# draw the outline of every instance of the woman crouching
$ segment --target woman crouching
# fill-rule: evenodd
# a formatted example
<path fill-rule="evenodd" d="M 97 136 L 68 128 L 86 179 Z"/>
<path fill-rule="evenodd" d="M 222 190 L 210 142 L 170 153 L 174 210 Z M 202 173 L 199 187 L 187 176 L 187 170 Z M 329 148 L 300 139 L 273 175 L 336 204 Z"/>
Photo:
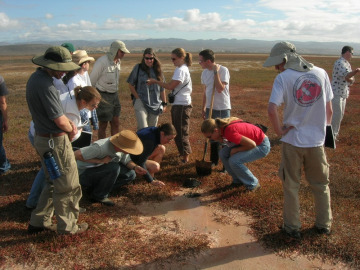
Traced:
<path fill-rule="evenodd" d="M 270 141 L 263 131 L 259 127 L 235 117 L 231 117 L 229 118 L 224 118 L 208 119 L 203 122 L 201 127 L 201 131 L 206 138 L 225 143 L 226 145 L 220 152 L 219 156 L 227 172 L 232 176 L 233 180 L 231 186 L 240 186 L 244 185 L 249 191 L 253 191 L 261 187 L 258 180 L 244 164 L 265 157 L 270 151 Z"/>

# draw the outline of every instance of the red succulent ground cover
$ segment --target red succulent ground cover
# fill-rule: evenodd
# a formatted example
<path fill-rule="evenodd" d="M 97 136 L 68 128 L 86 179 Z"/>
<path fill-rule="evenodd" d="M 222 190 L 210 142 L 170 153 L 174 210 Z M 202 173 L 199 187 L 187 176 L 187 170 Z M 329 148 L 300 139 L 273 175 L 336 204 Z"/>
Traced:
<path fill-rule="evenodd" d="M 204 203 L 228 211 L 243 211 L 252 217 L 252 234 L 269 248 L 286 257 L 294 252 L 346 262 L 351 267 L 356 268 L 360 266 L 359 220 L 360 210 L 358 206 L 360 197 L 359 146 L 360 84 L 356 83 L 352 88 L 341 130 L 340 139 L 335 150 L 326 149 L 330 168 L 330 185 L 334 219 L 332 236 L 317 236 L 312 229 L 314 218 L 314 206 L 311 191 L 304 180 L 300 191 L 303 240 L 299 241 L 289 240 L 278 230 L 282 220 L 282 189 L 277 173 L 280 157 L 280 143 L 271 128 L 267 115 L 267 104 L 273 80 L 276 75 L 275 69 L 261 68 L 265 55 L 245 55 L 218 54 L 216 61 L 228 67 L 231 74 L 230 89 L 233 115 L 248 121 L 266 124 L 269 128 L 268 134 L 272 143 L 271 153 L 265 158 L 249 164 L 250 169 L 259 177 L 262 188 L 254 193 L 247 193 L 242 188 L 224 189 L 231 181 L 230 176 L 220 173 L 221 165 L 214 169 L 211 175 L 204 177 L 196 176 L 195 161 L 201 159 L 205 140 L 200 133 L 202 92 L 200 81 L 201 70 L 194 53 L 194 64 L 191 68 L 193 87 L 193 110 L 190 130 L 193 153 L 188 164 L 180 164 L 175 145 L 170 145 L 157 178 L 167 184 L 161 189 L 149 185 L 140 177 L 135 184 L 114 191 L 111 195 L 117 206 L 111 208 L 89 203 L 84 197 L 80 205 L 88 210 L 80 216 L 80 221 L 89 223 L 90 229 L 82 235 L 62 236 L 46 232 L 30 236 L 26 232 L 30 214 L 24 207 L 32 182 L 39 168 L 39 158 L 27 139 L 30 118 L 25 99 L 25 83 L 36 67 L 30 62 L 31 56 L 0 57 L 0 73 L 5 79 L 10 91 L 8 98 L 10 123 L 10 128 L 4 139 L 4 144 L 13 169 L 0 177 L 0 269 L 124 269 L 166 260 L 180 260 L 185 256 L 209 249 L 211 240 L 205 235 L 191 233 L 179 227 L 178 223 L 159 217 L 146 217 L 140 214 L 134 205 L 143 202 L 149 203 L 171 199 L 187 177 L 195 177 L 203 182 L 197 192 L 211 194 L 213 199 Z M 121 128 L 135 130 L 135 120 L 126 79 L 133 66 L 140 60 L 141 55 L 131 54 L 122 61 L 120 100 L 122 105 Z M 335 57 L 305 56 L 308 60 L 327 70 L 330 77 Z M 160 54 L 167 81 L 171 78 L 174 69 L 167 54 Z M 170 122 L 170 111 L 160 117 L 160 122 Z M 360 66 L 359 59 L 352 59 L 353 68 Z M 230 222 L 217 215 L 217 222 Z"/>

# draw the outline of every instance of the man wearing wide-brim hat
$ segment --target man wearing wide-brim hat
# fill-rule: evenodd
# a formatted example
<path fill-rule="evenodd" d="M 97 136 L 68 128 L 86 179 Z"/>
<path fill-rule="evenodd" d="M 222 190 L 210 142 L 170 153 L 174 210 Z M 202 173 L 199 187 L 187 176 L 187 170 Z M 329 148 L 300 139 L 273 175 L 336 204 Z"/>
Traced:
<path fill-rule="evenodd" d="M 87 223 L 77 224 L 79 213 L 79 202 L 82 195 L 81 187 L 79 183 L 78 173 L 75 159 L 70 142 L 77 132 L 76 126 L 64 114 L 59 97 L 58 91 L 53 84 L 53 77 L 60 79 L 66 72 L 78 69 L 80 67 L 72 62 L 72 58 L 70 53 L 66 48 L 59 46 L 55 46 L 47 49 L 44 55 L 37 56 L 32 59 L 33 63 L 40 66 L 30 77 L 26 86 L 26 98 L 35 128 L 36 132 L 34 142 L 34 146 L 40 156 L 46 177 L 46 184 L 41 194 L 36 209 L 32 211 L 30 222 L 28 229 L 28 233 L 37 233 L 46 230 L 55 230 L 61 234 L 74 234 L 84 232 L 88 227 Z M 51 152 L 57 164 L 61 175 L 55 179 L 51 179 L 45 164 L 43 155 L 48 152 Z M 57 225 L 52 224 L 52 217 L 55 209 L 56 214 Z"/>
<path fill-rule="evenodd" d="M 128 130 L 123 130 L 118 133 L 110 137 L 99 140 L 88 146 L 75 151 L 75 158 L 77 159 L 80 182 L 85 191 L 86 189 L 91 200 L 95 202 L 99 202 L 108 206 L 113 206 L 115 203 L 108 198 L 109 194 L 114 187 L 119 187 L 127 184 L 135 179 L 136 174 L 143 175 L 147 173 L 145 169 L 139 166 L 132 161 L 129 154 L 138 155 L 143 152 L 143 144 L 135 132 Z"/>
<path fill-rule="evenodd" d="M 329 178 L 329 166 L 327 162 L 324 146 L 326 125 L 331 123 L 332 112 L 331 101 L 333 95 L 329 78 L 325 70 L 310 63 L 297 53 L 296 47 L 291 43 L 283 41 L 275 44 L 263 66 L 267 67 L 274 66 L 279 73 L 275 78 L 268 106 L 268 113 L 275 132 L 282 140 L 282 158 L 279 171 L 279 176 L 282 181 L 284 194 L 283 221 L 283 229 L 287 236 L 297 239 L 301 238 L 300 204 L 298 195 L 301 178 L 301 170 L 304 168 L 306 178 L 315 198 L 315 211 L 316 217 L 314 227 L 315 231 L 320 234 L 331 234 L 332 216 L 330 201 Z M 284 103 L 283 121 L 279 119 L 278 109 Z"/>

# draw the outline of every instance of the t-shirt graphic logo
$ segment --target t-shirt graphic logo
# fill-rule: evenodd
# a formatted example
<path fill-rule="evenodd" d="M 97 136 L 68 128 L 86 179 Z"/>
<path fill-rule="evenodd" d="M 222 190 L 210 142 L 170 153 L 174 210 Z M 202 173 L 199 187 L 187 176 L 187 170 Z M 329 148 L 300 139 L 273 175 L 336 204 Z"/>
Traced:
<path fill-rule="evenodd" d="M 296 103 L 301 106 L 304 107 L 312 106 L 322 95 L 322 90 L 321 85 L 318 78 L 314 75 L 310 74 L 306 74 L 298 78 L 294 85 L 293 92 L 294 98 Z"/>

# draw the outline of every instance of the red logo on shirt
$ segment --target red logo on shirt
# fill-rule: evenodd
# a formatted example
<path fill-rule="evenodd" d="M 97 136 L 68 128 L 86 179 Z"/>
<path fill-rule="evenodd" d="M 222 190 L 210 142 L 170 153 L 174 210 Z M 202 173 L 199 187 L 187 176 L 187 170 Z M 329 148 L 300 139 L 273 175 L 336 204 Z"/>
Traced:
<path fill-rule="evenodd" d="M 318 100 L 322 95 L 322 88 L 318 78 L 312 74 L 305 74 L 297 79 L 294 86 L 293 92 L 295 100 L 296 103 L 301 106 L 306 107 L 310 106 Z"/>

